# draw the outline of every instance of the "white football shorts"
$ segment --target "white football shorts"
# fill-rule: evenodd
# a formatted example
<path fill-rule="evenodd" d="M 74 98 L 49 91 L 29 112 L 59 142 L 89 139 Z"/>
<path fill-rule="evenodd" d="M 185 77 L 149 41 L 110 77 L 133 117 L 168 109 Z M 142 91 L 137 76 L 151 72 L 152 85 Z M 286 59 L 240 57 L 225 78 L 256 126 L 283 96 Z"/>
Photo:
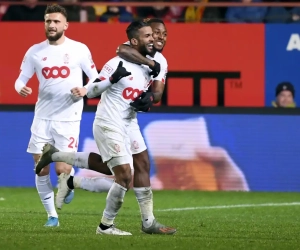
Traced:
<path fill-rule="evenodd" d="M 129 131 L 121 132 L 119 128 L 115 128 L 96 118 L 93 124 L 93 134 L 100 154 L 102 158 L 103 162 L 107 162 L 107 165 L 110 169 L 113 174 L 113 167 L 120 165 L 129 164 L 132 170 L 133 163 L 130 140 L 129 135 Z"/>
<path fill-rule="evenodd" d="M 27 150 L 28 153 L 37 154 L 41 154 L 43 146 L 47 143 L 49 143 L 56 147 L 59 150 L 63 152 L 77 152 L 78 148 L 80 128 L 80 121 L 56 121 L 40 119 L 35 117 L 32 124 L 31 129 L 31 136 Z"/>
<path fill-rule="evenodd" d="M 133 155 L 136 154 L 138 154 L 146 150 L 147 148 L 143 137 L 140 130 L 137 119 L 133 119 L 130 124 L 128 128 L 131 147 L 131 151 Z"/>

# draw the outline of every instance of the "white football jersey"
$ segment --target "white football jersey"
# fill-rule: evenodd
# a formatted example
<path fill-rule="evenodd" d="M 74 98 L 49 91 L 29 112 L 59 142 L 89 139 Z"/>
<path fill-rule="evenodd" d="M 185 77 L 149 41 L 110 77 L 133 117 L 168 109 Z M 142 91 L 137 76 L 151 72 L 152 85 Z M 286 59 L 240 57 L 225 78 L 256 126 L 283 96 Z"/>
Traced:
<path fill-rule="evenodd" d="M 102 69 L 99 75 L 100 80 L 108 79 L 116 70 L 120 61 L 123 61 L 123 67 L 125 67 L 128 72 L 131 72 L 131 75 L 124 77 L 118 82 L 110 86 L 107 90 L 102 93 L 100 101 L 97 108 L 96 117 L 108 123 L 108 125 L 114 126 L 120 128 L 123 133 L 124 129 L 124 125 L 129 125 L 132 119 L 136 118 L 136 113 L 130 105 L 135 99 L 148 89 L 149 85 L 151 82 L 151 78 L 149 74 L 150 70 L 148 66 L 131 63 L 117 56 L 106 63 Z"/>
<path fill-rule="evenodd" d="M 90 79 L 94 79 L 98 77 L 98 73 L 95 65 L 92 59 L 90 51 L 86 45 L 76 41 L 66 38 L 62 45 L 50 45 L 48 40 L 38 44 L 33 45 L 27 52 L 23 60 L 21 67 L 22 74 L 29 78 L 31 78 L 35 72 L 36 73 L 39 83 L 38 99 L 35 108 L 35 116 L 41 119 L 61 121 L 76 121 L 81 120 L 83 105 L 83 98 L 76 98 L 72 95 L 70 90 L 75 87 L 83 87 L 83 80 L 82 69 Z"/>
<path fill-rule="evenodd" d="M 148 55 L 146 57 L 152 60 L 154 60 L 160 64 L 161 68 L 159 75 L 155 78 L 152 78 L 152 81 L 157 80 L 162 82 L 165 83 L 168 70 L 168 64 L 166 58 L 160 52 L 156 52 L 154 56 L 155 57 L 152 57 Z M 127 45 L 130 45 L 130 42 L 128 41 L 123 44 Z"/>

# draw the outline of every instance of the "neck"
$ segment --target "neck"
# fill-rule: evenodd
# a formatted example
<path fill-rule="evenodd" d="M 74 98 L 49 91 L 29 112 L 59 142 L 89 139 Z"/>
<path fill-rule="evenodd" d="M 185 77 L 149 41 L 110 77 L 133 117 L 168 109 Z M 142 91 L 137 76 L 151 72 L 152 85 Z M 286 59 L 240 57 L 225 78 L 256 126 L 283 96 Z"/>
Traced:
<path fill-rule="evenodd" d="M 154 49 L 152 53 L 148 55 L 151 56 L 153 58 L 155 55 L 157 51 Z"/>
<path fill-rule="evenodd" d="M 63 44 L 65 40 L 65 36 L 63 35 L 62 37 L 55 41 L 49 41 L 48 39 L 49 44 L 52 45 L 59 45 Z"/>

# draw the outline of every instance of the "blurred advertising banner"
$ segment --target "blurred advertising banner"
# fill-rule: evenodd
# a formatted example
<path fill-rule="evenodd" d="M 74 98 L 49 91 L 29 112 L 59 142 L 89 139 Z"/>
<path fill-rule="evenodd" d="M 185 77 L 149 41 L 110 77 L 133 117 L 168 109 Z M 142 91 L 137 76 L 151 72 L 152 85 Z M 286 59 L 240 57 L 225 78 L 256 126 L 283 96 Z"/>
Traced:
<path fill-rule="evenodd" d="M 166 93 L 160 105 L 179 106 L 224 106 L 248 106 L 257 107 L 264 106 L 265 102 L 264 84 L 265 76 L 264 70 L 265 66 L 264 52 L 265 48 L 264 37 L 265 27 L 261 24 L 178 24 L 167 24 L 168 34 L 168 41 L 163 53 L 168 61 L 169 69 Z M 1 37 L 0 45 L 0 104 L 34 104 L 37 99 L 38 86 L 36 76 L 28 84 L 34 89 L 33 94 L 27 98 L 22 98 L 15 92 L 14 83 L 19 74 L 19 69 L 24 56 L 29 47 L 45 39 L 43 23 L 4 23 L 0 24 L 1 34 L 7 34 Z M 90 49 L 98 70 L 111 58 L 115 56 L 117 46 L 127 40 L 125 30 L 128 24 L 107 24 L 91 23 L 85 24 L 71 23 L 66 35 L 70 38 L 85 43 Z M 92 100 L 87 104 L 94 105 L 98 102 Z M 60 65 L 48 65 L 51 67 Z"/>
<path fill-rule="evenodd" d="M 215 191 L 219 190 L 268 191 L 284 192 L 291 191 L 300 192 L 300 175 L 300 156 L 298 152 L 300 147 L 300 131 L 299 127 L 300 119 L 299 115 L 286 115 L 220 114 L 149 113 L 138 115 L 139 125 L 147 145 L 151 164 L 151 184 L 154 189 L 203 190 Z M 1 133 L 0 148 L 0 160 L 2 164 L 0 170 L 0 186 L 16 186 L 35 187 L 32 156 L 26 152 L 27 147 L 30 136 L 30 128 L 33 117 L 33 112 L 8 112 L 0 111 L 0 129 Z M 92 126 L 94 118 L 94 112 L 84 112 L 81 127 L 78 151 L 93 152 L 99 153 L 92 133 Z M 76 169 L 76 175 L 94 177 L 102 175 L 89 170 Z M 57 178 L 52 165 L 51 172 L 51 178 L 54 186 L 57 182 Z"/>

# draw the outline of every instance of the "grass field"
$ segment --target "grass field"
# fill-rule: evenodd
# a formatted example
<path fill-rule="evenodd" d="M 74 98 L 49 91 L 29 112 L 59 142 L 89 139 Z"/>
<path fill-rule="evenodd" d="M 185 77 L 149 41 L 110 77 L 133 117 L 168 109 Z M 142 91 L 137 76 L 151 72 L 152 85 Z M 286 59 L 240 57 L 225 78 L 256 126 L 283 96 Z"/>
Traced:
<path fill-rule="evenodd" d="M 138 206 L 132 191 L 127 193 L 122 209 L 116 220 L 117 227 L 131 232 L 134 236 L 104 236 L 95 234 L 96 227 L 99 223 L 105 203 L 106 194 L 91 193 L 84 191 L 76 190 L 74 199 L 71 204 L 63 206 L 63 210 L 59 211 L 60 228 L 48 228 L 42 227 L 47 218 L 41 204 L 35 189 L 26 188 L 0 188 L 0 249 L 6 250 L 15 249 L 53 249 L 58 250 L 68 249 L 72 250 L 79 249 L 97 249 L 120 250 L 125 249 L 136 250 L 153 249 L 157 250 L 166 249 L 260 249 L 300 249 L 300 197 L 298 193 L 251 193 L 229 192 L 198 192 L 176 191 L 160 191 L 154 192 L 155 215 L 160 222 L 176 227 L 178 231 L 174 236 L 147 235 L 140 232 L 140 218 Z M 166 209 L 172 209 L 179 208 L 174 211 L 162 211 Z M 251 206 L 235 206 L 235 205 L 251 204 Z M 186 210 L 180 208 L 191 208 Z"/>

